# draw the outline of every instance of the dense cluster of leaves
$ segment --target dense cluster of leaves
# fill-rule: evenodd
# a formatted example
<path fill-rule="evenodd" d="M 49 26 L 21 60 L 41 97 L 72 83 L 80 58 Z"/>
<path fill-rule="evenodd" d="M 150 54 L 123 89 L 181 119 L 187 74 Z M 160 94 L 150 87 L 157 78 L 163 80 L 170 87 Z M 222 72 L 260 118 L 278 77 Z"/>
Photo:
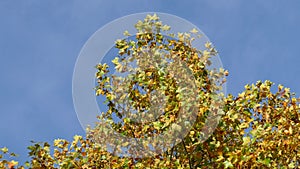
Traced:
<path fill-rule="evenodd" d="M 198 116 L 197 122 L 192 129 L 196 131 L 200 130 L 205 122 L 205 117 L 213 99 L 212 96 L 217 96 L 216 92 L 220 90 L 220 85 L 226 81 L 223 78 L 227 72 L 223 69 L 217 70 L 209 70 L 205 68 L 211 64 L 209 59 L 217 53 L 210 43 L 205 43 L 206 50 L 202 51 L 192 46 L 192 42 L 201 35 L 197 33 L 197 30 L 193 30 L 189 33 L 167 34 L 163 36 L 163 31 L 168 31 L 170 27 L 161 23 L 156 15 L 152 16 L 148 15 L 143 21 L 139 21 L 135 26 L 137 30 L 137 34 L 133 37 L 127 32 L 124 33 L 129 37 L 116 41 L 116 48 L 119 49 L 119 54 L 113 61 L 116 71 L 120 73 L 127 73 L 125 79 L 121 76 L 109 75 L 109 65 L 100 63 L 97 67 L 98 71 L 96 75 L 98 80 L 98 85 L 96 88 L 96 94 L 100 95 L 105 95 L 109 110 L 102 113 L 101 120 L 109 122 L 113 129 L 109 128 L 103 128 L 103 124 L 93 130 L 94 135 L 97 142 L 105 143 L 112 143 L 108 146 L 114 147 L 115 154 L 120 153 L 125 147 L 130 155 L 139 156 L 142 154 L 157 155 L 151 154 L 150 147 L 153 147 L 164 150 L 167 146 L 161 144 L 167 144 L 171 137 L 182 132 L 194 120 L 188 117 Z M 140 139 L 133 147 L 131 141 L 113 135 L 114 130 L 123 135 L 132 138 Z M 151 138 L 155 136 L 171 130 L 172 128 L 174 132 L 170 132 L 164 139 L 145 140 L 139 138 Z M 138 146 L 145 151 L 136 151 L 137 144 L 141 142 L 143 144 Z M 201 143 L 201 137 L 193 142 Z M 115 147 L 116 141 L 122 143 Z M 115 121 L 116 118 L 120 118 L 118 122 Z M 165 101 L 161 96 L 165 96 Z M 192 107 L 195 102 L 196 106 Z"/>
<path fill-rule="evenodd" d="M 193 76 L 197 91 L 197 117 L 189 131 L 175 146 L 167 149 L 162 153 L 142 158 L 138 157 L 124 157 L 115 155 L 118 150 L 110 151 L 100 143 L 106 140 L 113 141 L 103 135 L 106 131 L 102 129 L 100 123 L 94 129 L 89 129 L 85 138 L 76 135 L 71 142 L 61 139 L 54 140 L 53 147 L 47 143 L 35 143 L 28 147 L 31 160 L 24 165 L 18 166 L 18 162 L 11 160 L 16 154 L 10 153 L 6 147 L 0 149 L 0 168 L 131 168 L 259 168 L 300 168 L 300 118 L 299 114 L 300 106 L 299 101 L 288 89 L 279 84 L 277 91 L 273 92 L 271 90 L 273 83 L 269 81 L 261 82 L 245 86 L 245 90 L 236 97 L 229 95 L 222 98 L 222 111 L 217 111 L 215 118 L 222 116 L 212 135 L 203 141 L 203 134 L 207 133 L 203 129 L 208 114 L 212 112 L 213 97 L 221 90 L 220 86 L 225 82 L 224 77 L 229 73 L 223 69 L 217 70 L 208 70 L 207 68 L 210 64 L 210 58 L 218 53 L 209 42 L 205 44 L 206 50 L 202 51 L 193 47 L 193 40 L 201 35 L 194 28 L 190 33 L 162 34 L 170 30 L 169 25 L 163 25 L 156 15 L 148 15 L 143 21 L 139 21 L 136 26 L 138 33 L 133 37 L 126 31 L 127 38 L 116 41 L 116 48 L 119 49 L 119 54 L 113 61 L 116 70 L 121 73 L 129 72 L 125 78 L 121 78 L 114 75 L 109 75 L 109 66 L 105 64 L 98 64 L 96 77 L 98 81 L 95 94 L 105 96 L 108 110 L 98 117 L 100 121 L 104 119 L 117 132 L 125 136 L 133 138 L 141 138 L 152 137 L 162 133 L 172 127 L 172 123 L 176 123 L 181 108 L 184 104 L 182 100 L 187 89 L 181 87 L 178 82 L 183 82 L 175 76 L 174 70 L 168 68 L 168 64 L 173 62 L 177 64 L 185 63 Z M 154 101 L 164 102 L 163 106 L 152 109 L 151 104 L 160 105 Z M 160 99 L 160 95 L 154 95 L 157 90 L 165 95 L 165 99 Z M 163 112 L 159 116 L 149 110 Z M 120 147 L 126 147 L 129 143 L 123 142 Z M 137 67 L 130 67 L 135 59 Z M 142 118 L 150 121 L 137 121 Z M 133 153 L 128 147 L 128 153 Z M 121 120 L 115 121 L 115 117 Z"/>

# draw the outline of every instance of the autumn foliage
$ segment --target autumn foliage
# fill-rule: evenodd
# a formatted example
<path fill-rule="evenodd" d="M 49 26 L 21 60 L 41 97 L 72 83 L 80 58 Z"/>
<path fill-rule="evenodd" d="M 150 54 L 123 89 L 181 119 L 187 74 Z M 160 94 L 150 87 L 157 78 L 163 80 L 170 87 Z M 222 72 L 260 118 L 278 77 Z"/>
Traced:
<path fill-rule="evenodd" d="M 147 15 L 143 21 L 138 21 L 136 25 L 137 33 L 133 35 L 126 31 L 124 39 L 116 40 L 115 46 L 119 52 L 112 62 L 115 67 L 111 68 L 105 63 L 100 63 L 96 66 L 97 70 L 96 76 L 97 84 L 95 89 L 96 95 L 105 96 L 108 111 L 101 114 L 98 118 L 99 122 L 95 128 L 88 128 L 86 137 L 76 135 L 72 141 L 61 139 L 54 140 L 53 144 L 34 142 L 28 147 L 30 159 L 23 165 L 19 165 L 14 159 L 15 154 L 9 152 L 6 147 L 1 149 L 0 160 L 0 168 L 122 168 L 229 168 L 300 168 L 300 118 L 299 114 L 300 106 L 299 101 L 289 89 L 280 85 L 272 92 L 275 87 L 271 81 L 258 82 L 254 84 L 247 84 L 244 91 L 237 96 L 227 95 L 222 95 L 222 86 L 226 81 L 227 71 L 223 69 L 207 69 L 211 64 L 211 58 L 218 54 L 216 50 L 208 41 L 204 46 L 204 51 L 193 47 L 193 41 L 202 37 L 196 29 L 183 33 L 173 34 L 167 33 L 171 28 L 160 21 L 158 15 Z M 110 149 L 102 143 L 109 141 L 112 145 L 116 145 L 114 135 L 106 134 L 110 131 L 102 126 L 103 120 L 116 132 L 126 137 L 141 139 L 155 136 L 172 129 L 179 133 L 186 126 L 178 125 L 190 120 L 194 120 L 186 134 L 178 140 L 176 145 L 170 147 L 166 146 L 162 153 L 151 152 L 148 144 L 154 146 L 163 144 L 158 141 L 154 143 L 147 141 L 142 145 L 143 153 L 147 153 L 146 157 L 136 154 L 133 143 L 124 141 L 119 145 Z M 160 95 L 154 95 L 155 91 L 161 91 L 166 97 L 163 106 L 158 105 L 154 111 L 163 112 L 157 116 L 148 110 L 153 110 L 150 103 L 155 103 L 151 98 L 159 99 Z M 195 119 L 190 119 L 180 115 L 181 108 L 185 106 L 189 112 L 195 112 Z M 128 72 L 131 74 L 126 78 L 118 77 L 111 73 L 112 69 L 120 73 Z M 185 70 L 173 69 L 177 65 L 184 65 L 192 76 L 184 75 Z M 217 122 L 215 126 L 205 124 L 208 117 L 214 117 L 212 123 Z M 187 83 L 187 78 L 193 79 L 194 84 Z M 119 156 L 125 148 L 127 156 Z M 130 67 L 132 61 L 136 61 L 136 67 Z M 134 119 L 152 119 L 148 121 L 138 121 Z M 194 86 L 196 90 L 188 90 Z M 198 103 L 194 107 L 190 103 Z M 179 85 L 184 82 L 186 87 Z M 173 63 L 171 69 L 167 66 Z"/>

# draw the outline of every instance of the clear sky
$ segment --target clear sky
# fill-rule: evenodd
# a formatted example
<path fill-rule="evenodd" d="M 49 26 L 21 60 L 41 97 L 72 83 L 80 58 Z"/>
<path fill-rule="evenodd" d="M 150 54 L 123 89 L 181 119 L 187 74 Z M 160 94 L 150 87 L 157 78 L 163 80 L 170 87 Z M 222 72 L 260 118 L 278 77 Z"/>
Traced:
<path fill-rule="evenodd" d="M 73 135 L 77 134 L 84 135 L 84 131 L 81 127 L 74 110 L 72 98 L 72 74 L 77 57 L 84 44 L 93 33 L 110 21 L 126 15 L 141 12 L 160 12 L 173 14 L 183 18 L 198 26 L 210 39 L 218 49 L 224 68 L 229 70 L 230 74 L 228 78 L 227 92 L 236 95 L 243 90 L 245 84 L 268 79 L 278 84 L 282 84 L 290 88 L 300 96 L 300 69 L 298 65 L 300 61 L 300 1 L 296 0 L 283 1 L 279 0 L 254 0 L 250 1 L 234 0 L 159 0 L 153 1 L 131 0 L 91 0 L 87 1 L 81 0 L 66 1 L 56 0 L 28 0 L 24 1 L 10 0 L 0 0 L 0 140 L 0 147 L 6 146 L 15 153 L 20 154 L 19 159 L 23 162 L 26 158 L 28 152 L 26 147 L 30 145 L 30 140 L 52 142 L 56 138 L 72 139 Z"/>

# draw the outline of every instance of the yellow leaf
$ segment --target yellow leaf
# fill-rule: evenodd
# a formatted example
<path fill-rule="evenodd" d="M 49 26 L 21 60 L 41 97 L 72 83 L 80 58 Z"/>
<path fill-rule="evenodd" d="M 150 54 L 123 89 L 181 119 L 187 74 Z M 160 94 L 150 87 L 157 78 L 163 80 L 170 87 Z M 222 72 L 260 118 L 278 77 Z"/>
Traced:
<path fill-rule="evenodd" d="M 3 153 L 7 153 L 8 152 L 8 148 L 7 147 L 3 147 L 5 148 L 0 149 Z"/>
<path fill-rule="evenodd" d="M 249 126 L 249 124 L 244 122 L 244 124 L 243 122 L 240 126 L 239 124 L 239 128 L 244 129 L 244 128 L 248 128 Z"/>
<path fill-rule="evenodd" d="M 206 50 L 204 50 L 203 53 L 204 56 L 209 56 L 210 54 L 210 52 Z"/>
<path fill-rule="evenodd" d="M 12 161 L 11 160 L 9 164 L 10 166 L 11 169 L 12 167 L 18 165 L 18 162 L 13 160 Z"/>
<path fill-rule="evenodd" d="M 210 42 L 206 42 L 205 45 L 206 48 L 210 49 L 212 44 Z"/>
<path fill-rule="evenodd" d="M 147 76 L 151 76 L 152 74 L 152 72 L 147 72 L 146 74 Z"/>
<path fill-rule="evenodd" d="M 290 126 L 289 129 L 289 134 L 293 134 L 292 126 Z"/>
<path fill-rule="evenodd" d="M 196 34 L 197 32 L 198 34 L 198 30 L 194 28 L 189 32 Z"/>
<path fill-rule="evenodd" d="M 243 145 L 248 145 L 248 142 L 249 144 L 251 140 L 250 137 L 243 137 Z"/>

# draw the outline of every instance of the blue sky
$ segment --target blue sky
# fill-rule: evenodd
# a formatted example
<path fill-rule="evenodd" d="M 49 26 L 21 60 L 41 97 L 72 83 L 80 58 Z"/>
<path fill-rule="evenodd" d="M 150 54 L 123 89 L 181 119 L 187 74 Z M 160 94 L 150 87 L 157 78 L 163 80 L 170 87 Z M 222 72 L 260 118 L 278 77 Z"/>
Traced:
<path fill-rule="evenodd" d="M 298 65 L 300 61 L 300 10 L 300 1 L 260 0 L 245 1 L 237 0 L 189 0 L 185 1 L 173 0 L 144 1 L 138 0 L 113 0 L 109 1 L 97 0 L 84 1 L 80 0 L 67 1 L 51 0 L 46 1 L 32 0 L 21 1 L 11 0 L 0 0 L 0 7 L 0 139 L 0 147 L 6 146 L 11 150 L 20 155 L 19 160 L 24 161 L 27 155 L 26 147 L 30 144 L 30 140 L 51 142 L 56 138 L 72 139 L 73 135 L 77 134 L 84 135 L 84 131 L 81 127 L 74 110 L 72 98 L 72 74 L 77 57 L 84 44 L 93 33 L 110 21 L 126 15 L 141 12 L 161 12 L 173 14 L 188 20 L 199 27 L 210 39 L 219 51 L 224 68 L 229 70 L 230 74 L 228 78 L 227 92 L 236 95 L 243 90 L 245 84 L 268 79 L 276 83 L 289 87 L 300 96 L 300 80 L 298 76 L 300 69 Z"/>

